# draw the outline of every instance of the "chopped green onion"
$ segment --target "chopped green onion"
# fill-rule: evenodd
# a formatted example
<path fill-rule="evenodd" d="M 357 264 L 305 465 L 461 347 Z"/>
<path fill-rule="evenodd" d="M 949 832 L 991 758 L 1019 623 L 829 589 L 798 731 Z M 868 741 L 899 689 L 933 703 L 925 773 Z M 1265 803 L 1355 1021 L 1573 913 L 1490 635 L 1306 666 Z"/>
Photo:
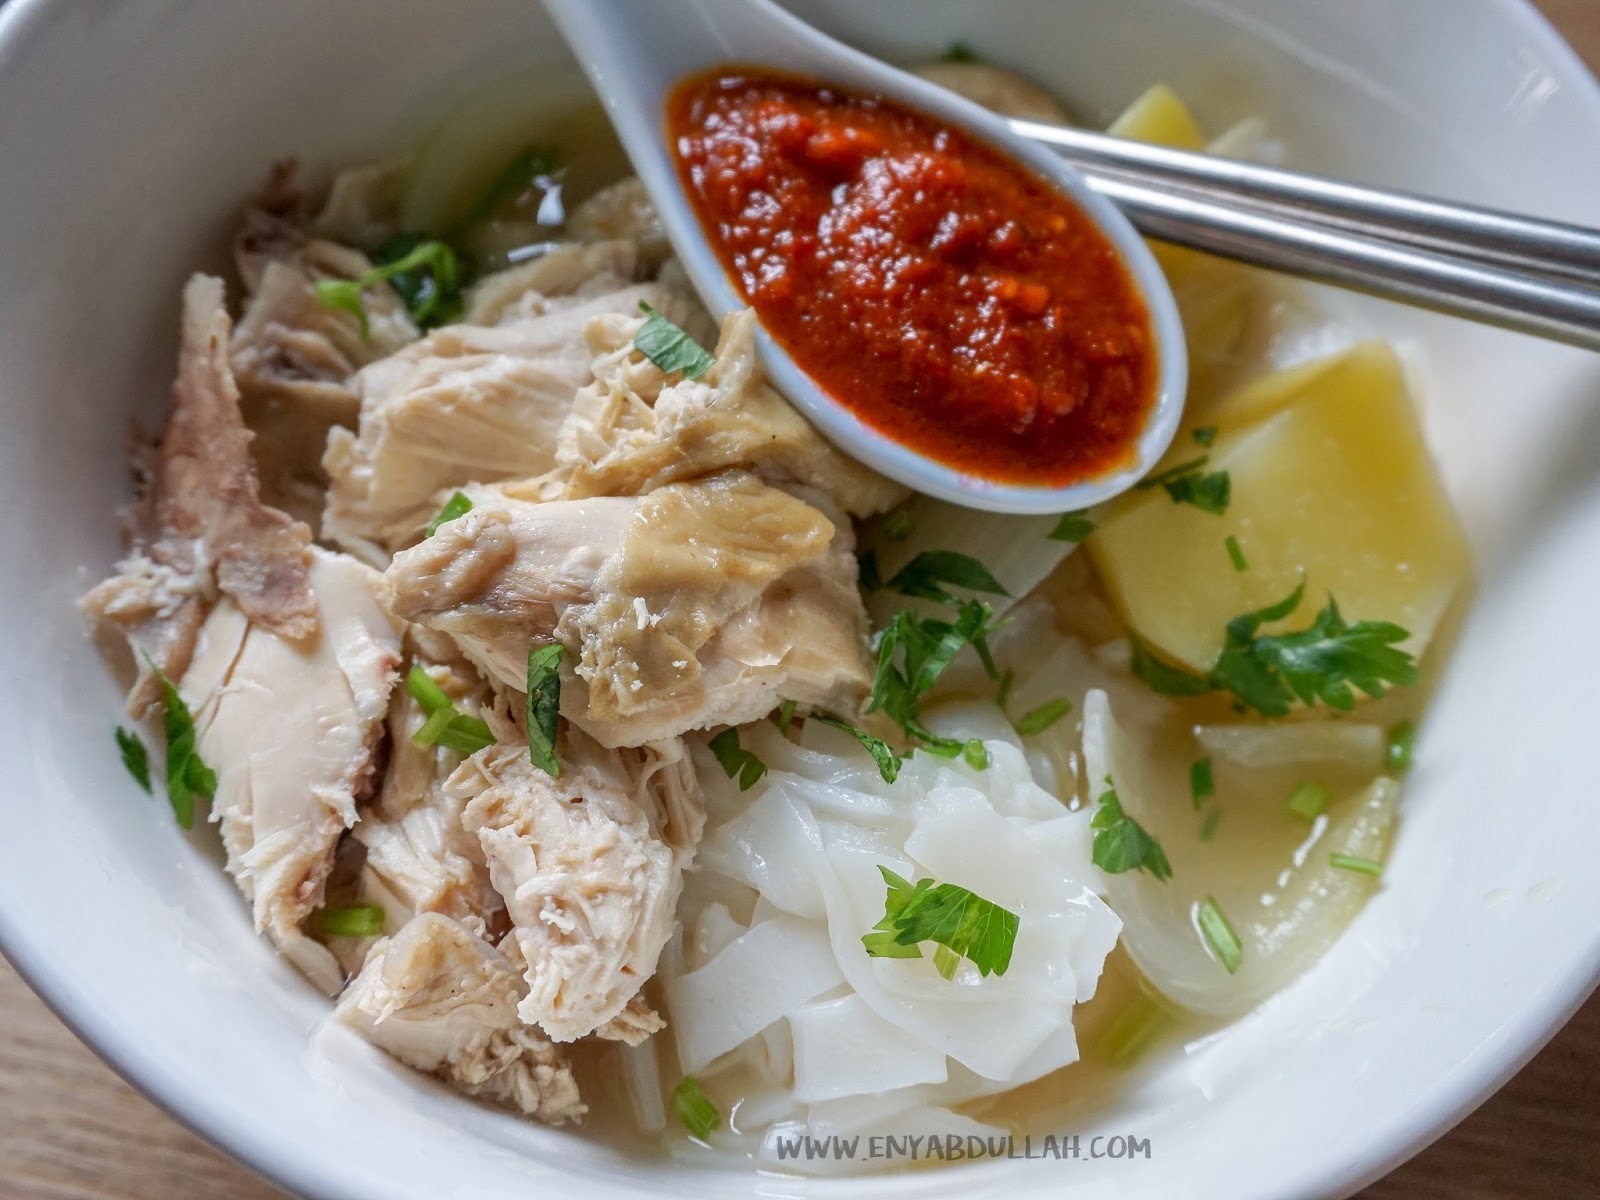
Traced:
<path fill-rule="evenodd" d="M 463 492 L 456 490 L 436 517 L 428 525 L 424 537 L 429 538 L 433 537 L 441 525 L 464 515 L 473 509 L 472 502 Z"/>
<path fill-rule="evenodd" d="M 445 731 L 456 718 L 457 714 L 452 708 L 440 708 L 429 714 L 423 724 L 412 736 L 411 740 L 419 746 L 430 747 L 438 744 Z"/>
<path fill-rule="evenodd" d="M 685 379 L 695 379 L 706 373 L 715 361 L 713 355 L 700 346 L 688 333 L 665 317 L 645 301 L 641 300 L 638 307 L 649 316 L 634 337 L 633 346 L 661 370 L 667 373 L 681 372 Z"/>
<path fill-rule="evenodd" d="M 382 932 L 385 922 L 385 910 L 373 904 L 347 907 L 325 909 L 318 915 L 318 925 L 323 933 L 338 936 L 365 937 L 376 936 Z"/>
<path fill-rule="evenodd" d="M 1224 540 L 1225 548 L 1236 572 L 1243 572 L 1248 570 L 1249 564 L 1241 548 L 1236 536 L 1230 534 Z"/>
<path fill-rule="evenodd" d="M 979 739 L 970 739 L 966 743 L 962 751 L 963 758 L 968 765 L 976 770 L 985 770 L 989 767 L 990 757 L 984 742 Z"/>
<path fill-rule="evenodd" d="M 703 1142 L 721 1123 L 721 1115 L 717 1107 L 706 1095 L 697 1079 L 692 1076 L 685 1076 L 672 1092 L 670 1102 L 673 1112 L 693 1137 Z"/>
<path fill-rule="evenodd" d="M 776 721 L 779 732 L 788 733 L 792 725 L 797 705 L 793 699 L 786 699 L 781 702 L 777 715 Z"/>
<path fill-rule="evenodd" d="M 737 728 L 729 727 L 709 740 L 708 746 L 730 779 L 737 779 L 740 791 L 747 791 L 766 774 L 767 766 L 755 754 L 741 746 Z"/>
<path fill-rule="evenodd" d="M 1137 992 L 1095 1042 L 1094 1049 L 1099 1059 L 1120 1066 L 1128 1066 L 1137 1061 L 1164 1032 L 1174 1024 L 1173 1015 L 1163 1006 L 1142 992 Z"/>
<path fill-rule="evenodd" d="M 1002 710 L 1006 709 L 1015 680 L 1015 671 L 1008 667 L 1000 678 L 996 698 L 996 703 Z"/>
<path fill-rule="evenodd" d="M 1333 867 L 1363 874 L 1376 878 L 1381 875 L 1383 868 L 1381 863 L 1371 859 L 1339 853 L 1332 853 L 1329 857 L 1329 862 Z"/>
<path fill-rule="evenodd" d="M 313 283 L 313 294 L 319 306 L 328 310 L 344 312 L 356 318 L 362 339 L 369 335 L 369 321 L 362 299 L 362 285 L 359 280 L 326 278 L 317 280 Z"/>
<path fill-rule="evenodd" d="M 1309 821 L 1313 821 L 1325 811 L 1331 800 L 1331 792 L 1326 786 L 1313 782 L 1304 782 L 1297 786 L 1291 793 L 1286 802 L 1288 811 Z"/>
<path fill-rule="evenodd" d="M 1195 919 L 1200 932 L 1219 962 L 1229 974 L 1236 973 L 1242 962 L 1242 946 L 1238 936 L 1221 909 L 1214 897 L 1208 896 L 1196 909 Z"/>
<path fill-rule="evenodd" d="M 405 685 L 408 692 L 418 703 L 425 713 L 431 715 L 441 710 L 453 710 L 453 704 L 450 698 L 420 663 L 413 663 L 407 674 Z"/>
<path fill-rule="evenodd" d="M 556 750 L 559 724 L 561 680 L 560 671 L 563 649 L 558 642 L 530 649 L 527 662 L 525 711 L 531 764 L 552 777 L 559 777 L 561 769 Z"/>
<path fill-rule="evenodd" d="M 1192 431 L 1192 436 L 1195 442 L 1204 447 L 1209 447 L 1214 441 L 1218 431 L 1215 426 L 1198 427 Z"/>
<path fill-rule="evenodd" d="M 884 522 L 883 529 L 884 534 L 890 541 L 906 541 L 914 530 L 909 514 L 903 510 L 898 510 L 888 515 Z"/>
<path fill-rule="evenodd" d="M 1055 698 L 1047 701 L 1025 714 L 1015 722 L 1016 731 L 1023 736 L 1031 736 L 1042 732 L 1062 719 L 1072 708 L 1071 702 L 1063 698 Z"/>
<path fill-rule="evenodd" d="M 1214 794 L 1214 778 L 1211 758 L 1203 758 L 1192 763 L 1190 769 L 1190 783 L 1191 795 L 1194 808 L 1198 810 L 1201 806 L 1204 799 Z"/>
<path fill-rule="evenodd" d="M 438 740 L 438 744 L 463 755 L 470 755 L 495 744 L 496 739 L 486 723 L 477 718 L 458 713 L 453 716 Z"/>
<path fill-rule="evenodd" d="M 1220 808 L 1213 807 L 1203 821 L 1199 831 L 1199 837 L 1202 842 L 1210 842 L 1214 836 L 1222 814 Z"/>
<path fill-rule="evenodd" d="M 153 794 L 147 752 L 143 742 L 133 733 L 118 726 L 115 732 L 116 741 L 120 751 L 123 764 L 138 785 L 146 792 Z"/>
<path fill-rule="evenodd" d="M 1057 524 L 1048 535 L 1049 539 L 1075 544 L 1080 543 L 1094 532 L 1095 526 L 1093 520 L 1080 510 L 1062 515 Z"/>
<path fill-rule="evenodd" d="M 1397 776 L 1406 774 L 1412 765 L 1416 728 L 1414 723 L 1408 720 L 1396 724 L 1389 730 L 1385 754 L 1385 768 L 1389 774 Z"/>

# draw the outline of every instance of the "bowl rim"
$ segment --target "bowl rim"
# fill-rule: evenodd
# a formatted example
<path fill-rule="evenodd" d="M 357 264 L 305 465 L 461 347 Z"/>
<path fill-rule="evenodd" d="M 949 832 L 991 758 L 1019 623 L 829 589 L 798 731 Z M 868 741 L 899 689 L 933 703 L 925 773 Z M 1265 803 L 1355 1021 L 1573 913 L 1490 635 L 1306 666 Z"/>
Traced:
<path fill-rule="evenodd" d="M 294 1153 L 267 1123 L 236 1120 L 210 1105 L 204 1089 L 192 1084 L 120 1027 L 111 1012 L 80 999 L 66 973 L 57 969 L 50 944 L 32 936 L 26 924 L 0 907 L 0 952 L 54 1016 L 139 1094 L 191 1132 L 270 1183 L 306 1200 L 343 1200 L 361 1196 L 365 1177 L 328 1158 L 314 1160 Z M 1445 1086 L 1437 1086 L 1403 1123 L 1393 1124 L 1333 1175 L 1314 1178 L 1308 1173 L 1280 1180 L 1274 1197 L 1346 1197 L 1374 1182 L 1445 1135 L 1522 1069 L 1600 986 L 1600 938 L 1590 939 L 1589 955 L 1573 954 L 1567 971 L 1543 989 L 1539 1006 L 1523 1010 L 1512 1029 L 1492 1051 L 1474 1056 Z M 1486 7 L 1538 50 L 1572 100 L 1600 130 L 1600 81 L 1532 0 L 1486 0 Z M 15 0 L 0 4 L 0 72 L 25 56 L 30 40 L 67 8 L 63 0 Z"/>

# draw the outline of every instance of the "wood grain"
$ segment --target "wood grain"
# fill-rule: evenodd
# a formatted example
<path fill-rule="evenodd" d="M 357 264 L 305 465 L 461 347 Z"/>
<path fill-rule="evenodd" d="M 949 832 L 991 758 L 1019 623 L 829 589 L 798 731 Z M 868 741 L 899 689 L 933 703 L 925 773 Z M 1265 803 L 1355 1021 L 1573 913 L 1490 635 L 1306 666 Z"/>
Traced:
<path fill-rule="evenodd" d="M 105 1067 L 44 1006 L 0 959 L 0 1200 L 284 1200 L 284 1194 L 228 1159 L 174 1122 Z M 1600 997 L 1594 998 L 1525 1070 L 1453 1132 L 1362 1194 L 1362 1200 L 1557 1200 L 1600 1195 L 1600 1089 Z M 1600 66 L 1600 0 L 1544 0 L 1541 6 L 1593 66 Z"/>

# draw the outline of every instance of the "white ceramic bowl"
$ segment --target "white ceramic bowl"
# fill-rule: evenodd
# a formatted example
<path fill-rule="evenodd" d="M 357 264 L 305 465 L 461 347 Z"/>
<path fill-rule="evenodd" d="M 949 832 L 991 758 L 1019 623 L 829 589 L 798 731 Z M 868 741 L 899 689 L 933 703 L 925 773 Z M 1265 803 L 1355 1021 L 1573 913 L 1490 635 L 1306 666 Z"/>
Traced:
<path fill-rule="evenodd" d="M 1293 988 L 1079 1130 L 1150 1138 L 1149 1161 L 999 1162 L 961 1169 L 827 1183 L 667 1169 L 458 1100 L 348 1039 L 317 1034 L 328 1007 L 256 937 L 204 831 L 190 840 L 124 776 L 111 740 L 118 699 L 84 635 L 72 601 L 117 555 L 110 512 L 124 499 L 127 420 L 159 415 L 173 359 L 178 286 L 193 265 L 214 261 L 229 212 L 273 157 L 294 151 L 321 168 L 395 147 L 476 80 L 516 66 L 562 63 L 564 51 L 531 0 L 97 0 L 13 0 L 0 9 L 0 609 L 7 700 L 0 738 L 0 935 L 7 953 L 59 1013 L 114 1065 L 182 1119 L 284 1186 L 320 1200 L 496 1200 L 540 1195 L 829 1196 L 1043 1195 L 1265 1198 L 1338 1196 L 1380 1173 L 1458 1119 L 1530 1056 L 1591 989 L 1600 959 L 1600 816 L 1591 757 L 1600 646 L 1589 611 L 1600 586 L 1600 359 L 1363 301 L 1339 300 L 1351 320 L 1404 341 L 1422 366 L 1429 429 L 1480 553 L 1483 590 L 1426 730 L 1385 887 L 1341 943 Z M 1050 83 L 1088 114 L 1108 115 L 1153 79 L 1167 78 L 1216 126 L 1263 111 L 1301 164 L 1582 221 L 1600 192 L 1600 93 L 1530 7 L 1515 0 L 1059 0 L 809 0 L 794 7 L 844 38 L 896 58 L 922 57 L 959 38 Z"/>

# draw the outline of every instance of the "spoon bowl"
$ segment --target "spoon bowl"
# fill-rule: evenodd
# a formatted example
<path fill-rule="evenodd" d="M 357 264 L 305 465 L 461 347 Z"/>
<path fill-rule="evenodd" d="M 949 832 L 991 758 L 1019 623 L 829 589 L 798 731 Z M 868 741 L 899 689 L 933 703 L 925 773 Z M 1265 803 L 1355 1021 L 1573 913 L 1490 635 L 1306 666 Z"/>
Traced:
<path fill-rule="evenodd" d="M 1007 155 L 1068 196 L 1113 246 L 1148 310 L 1156 358 L 1154 402 L 1126 467 L 1064 486 L 1031 486 L 991 481 L 938 462 L 873 428 L 828 394 L 764 330 L 756 335 L 763 363 L 771 380 L 821 432 L 849 455 L 909 488 L 964 506 L 998 512 L 1037 514 L 1083 510 L 1118 495 L 1150 471 L 1166 451 L 1181 422 L 1188 366 L 1181 320 L 1166 279 L 1136 230 L 1116 206 L 1092 190 L 1085 178 L 1051 150 L 1017 135 L 1004 119 L 943 88 L 838 43 L 766 0 L 546 0 L 546 6 L 578 57 L 660 215 L 666 233 L 701 297 L 718 318 L 747 304 L 725 270 L 683 191 L 663 126 L 668 96 L 679 81 L 722 64 L 760 64 L 915 108 Z"/>

